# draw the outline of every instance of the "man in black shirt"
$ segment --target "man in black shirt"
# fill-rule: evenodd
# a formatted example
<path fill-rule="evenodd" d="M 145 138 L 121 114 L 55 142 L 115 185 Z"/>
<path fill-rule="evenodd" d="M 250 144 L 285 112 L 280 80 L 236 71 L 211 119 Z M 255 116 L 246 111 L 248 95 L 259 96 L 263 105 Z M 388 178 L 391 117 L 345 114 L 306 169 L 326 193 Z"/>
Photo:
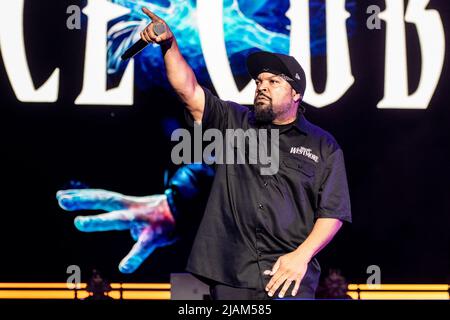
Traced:
<path fill-rule="evenodd" d="M 224 133 L 228 130 L 265 130 L 278 137 L 277 148 L 270 148 L 271 155 L 276 154 L 277 170 L 272 174 L 261 174 L 262 164 L 221 164 L 216 166 L 216 173 L 204 215 L 196 236 L 186 269 L 209 284 L 213 299 L 251 299 L 282 298 L 287 294 L 300 298 L 313 298 L 320 275 L 320 267 L 314 256 L 329 243 L 341 226 L 343 221 L 351 221 L 350 203 L 342 149 L 330 134 L 306 120 L 300 106 L 306 86 L 304 72 L 296 60 L 290 56 L 265 52 L 258 52 L 250 55 L 247 62 L 249 72 L 256 82 L 254 107 L 250 109 L 235 103 L 222 101 L 205 88 L 199 85 L 193 72 L 182 56 L 172 33 L 163 20 L 144 8 L 143 11 L 154 21 L 140 34 L 143 40 L 160 44 L 162 48 L 168 79 L 175 91 L 186 105 L 188 123 L 192 125 L 201 123 L 203 129 L 217 129 Z M 156 35 L 153 30 L 154 24 L 165 24 L 166 33 Z"/>

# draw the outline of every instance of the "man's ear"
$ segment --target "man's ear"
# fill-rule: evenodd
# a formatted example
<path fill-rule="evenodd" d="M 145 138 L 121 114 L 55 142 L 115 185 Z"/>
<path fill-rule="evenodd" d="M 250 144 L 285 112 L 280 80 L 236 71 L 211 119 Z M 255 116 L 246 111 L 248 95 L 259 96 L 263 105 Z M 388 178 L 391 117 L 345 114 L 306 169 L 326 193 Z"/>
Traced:
<path fill-rule="evenodd" d="M 295 102 L 300 102 L 301 98 L 301 95 L 298 93 L 293 89 L 292 90 L 292 97 Z"/>

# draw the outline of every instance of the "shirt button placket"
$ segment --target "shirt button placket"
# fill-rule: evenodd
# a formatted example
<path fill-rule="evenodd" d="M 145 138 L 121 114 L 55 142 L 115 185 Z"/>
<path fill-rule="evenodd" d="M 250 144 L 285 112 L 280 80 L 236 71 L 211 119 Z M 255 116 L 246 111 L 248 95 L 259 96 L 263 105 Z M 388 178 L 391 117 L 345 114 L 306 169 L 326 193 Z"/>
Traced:
<path fill-rule="evenodd" d="M 258 261 L 262 256 L 262 254 L 259 243 L 260 241 L 261 235 L 261 231 L 263 231 L 259 228 L 257 228 L 255 229 L 256 239 L 256 252 L 258 257 Z"/>

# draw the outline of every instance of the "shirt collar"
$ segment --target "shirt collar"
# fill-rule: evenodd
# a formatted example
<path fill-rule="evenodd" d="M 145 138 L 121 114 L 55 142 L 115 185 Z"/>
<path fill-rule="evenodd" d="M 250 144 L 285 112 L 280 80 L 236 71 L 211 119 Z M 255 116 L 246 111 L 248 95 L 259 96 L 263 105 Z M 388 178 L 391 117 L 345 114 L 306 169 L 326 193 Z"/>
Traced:
<path fill-rule="evenodd" d="M 304 113 L 298 113 L 297 119 L 295 120 L 295 124 L 292 126 L 295 128 L 306 135 L 309 133 L 310 133 L 310 128 L 311 130 L 310 124 L 306 119 L 303 114 Z M 254 110 L 251 111 L 249 119 L 252 124 L 257 126 L 254 114 Z M 268 126 L 266 125 L 265 125 L 266 127 Z"/>
<path fill-rule="evenodd" d="M 285 132 L 293 128 L 295 128 L 301 132 L 302 133 L 306 135 L 310 132 L 310 125 L 302 113 L 299 113 L 296 120 L 292 123 L 292 125 L 285 129 L 279 132 L 281 133 Z"/>
<path fill-rule="evenodd" d="M 295 127 L 302 132 L 306 134 L 310 133 L 310 125 L 302 113 L 299 113 L 296 120 Z"/>

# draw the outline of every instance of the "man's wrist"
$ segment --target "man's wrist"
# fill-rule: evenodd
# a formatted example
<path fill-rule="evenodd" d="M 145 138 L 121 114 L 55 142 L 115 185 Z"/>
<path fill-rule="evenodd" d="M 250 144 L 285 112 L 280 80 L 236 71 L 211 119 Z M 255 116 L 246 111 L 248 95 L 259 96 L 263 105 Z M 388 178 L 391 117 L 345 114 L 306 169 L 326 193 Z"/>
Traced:
<path fill-rule="evenodd" d="M 313 259 L 314 255 L 314 250 L 313 250 L 306 245 L 302 244 L 295 250 L 296 255 L 298 256 L 300 260 L 305 261 L 303 262 L 308 263 Z"/>
<path fill-rule="evenodd" d="M 172 45 L 176 45 L 176 42 L 174 37 L 171 38 L 166 40 L 160 43 L 160 45 L 163 55 L 170 49 L 174 46 Z"/>

